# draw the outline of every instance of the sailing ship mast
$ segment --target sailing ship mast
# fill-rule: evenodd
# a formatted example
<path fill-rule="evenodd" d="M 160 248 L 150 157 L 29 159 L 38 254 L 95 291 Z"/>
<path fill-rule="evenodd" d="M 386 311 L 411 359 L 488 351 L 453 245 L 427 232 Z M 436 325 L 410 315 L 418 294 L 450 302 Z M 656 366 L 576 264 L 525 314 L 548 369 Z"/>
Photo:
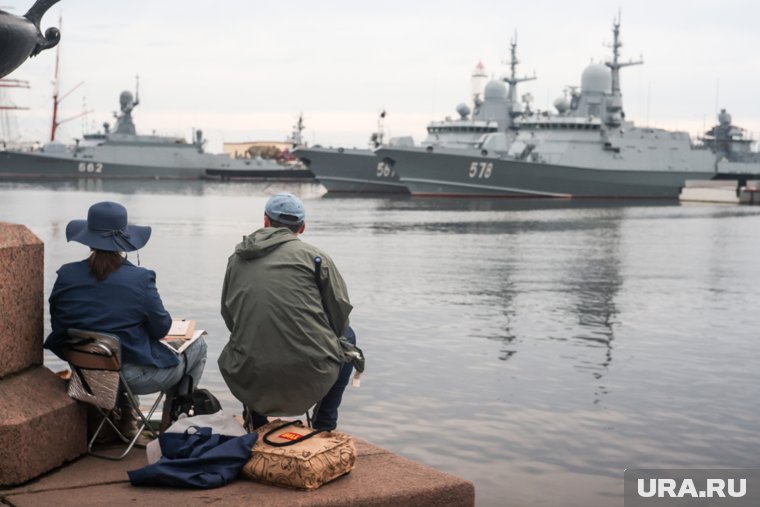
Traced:
<path fill-rule="evenodd" d="M 56 49 L 56 53 L 53 84 L 53 106 L 50 141 L 54 141 L 57 127 L 58 125 L 57 120 L 57 116 L 59 100 L 58 93 L 59 95 L 59 69 L 60 49 L 61 45 L 59 44 Z M 62 16 L 59 16 L 59 27 L 62 27 Z"/>
<path fill-rule="evenodd" d="M 82 117 L 92 111 L 84 111 L 81 113 L 63 120 L 58 121 L 58 108 L 61 101 L 62 101 L 85 82 L 83 81 L 79 83 L 63 95 L 59 97 L 59 68 L 61 44 L 58 44 L 56 48 L 56 55 L 54 75 L 53 86 L 53 107 L 50 140 L 51 142 L 55 141 L 55 138 L 58 126 L 66 122 Z M 59 27 L 62 26 L 62 17 L 59 17 Z"/>

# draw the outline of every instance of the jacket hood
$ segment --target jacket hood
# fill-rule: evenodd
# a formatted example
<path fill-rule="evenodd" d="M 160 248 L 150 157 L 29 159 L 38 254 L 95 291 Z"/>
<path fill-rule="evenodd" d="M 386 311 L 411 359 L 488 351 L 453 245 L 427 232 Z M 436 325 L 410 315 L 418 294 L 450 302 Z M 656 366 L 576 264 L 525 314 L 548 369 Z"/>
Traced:
<path fill-rule="evenodd" d="M 291 231 L 285 228 L 266 227 L 258 230 L 246 237 L 235 247 L 235 254 L 244 259 L 250 259 L 262 257 L 267 255 L 276 249 L 282 244 L 291 241 L 296 241 L 299 239 Z"/>

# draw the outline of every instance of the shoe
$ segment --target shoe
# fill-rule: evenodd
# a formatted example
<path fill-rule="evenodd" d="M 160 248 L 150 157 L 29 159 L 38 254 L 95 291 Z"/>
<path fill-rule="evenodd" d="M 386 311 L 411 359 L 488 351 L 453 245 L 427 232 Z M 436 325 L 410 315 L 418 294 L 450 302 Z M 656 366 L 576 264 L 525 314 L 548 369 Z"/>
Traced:
<path fill-rule="evenodd" d="M 269 421 L 268 417 L 257 414 L 255 414 L 248 410 L 245 405 L 243 408 L 243 425 L 245 430 L 249 433 L 251 433 L 255 431 L 259 428 L 267 424 Z"/>
<path fill-rule="evenodd" d="M 131 440 L 141 430 L 142 422 L 139 415 L 132 407 L 123 407 L 121 410 L 121 416 L 119 420 L 119 430 L 122 435 Z"/>
<path fill-rule="evenodd" d="M 154 438 L 150 431 L 143 431 L 138 438 L 134 446 L 140 448 L 145 448 Z"/>

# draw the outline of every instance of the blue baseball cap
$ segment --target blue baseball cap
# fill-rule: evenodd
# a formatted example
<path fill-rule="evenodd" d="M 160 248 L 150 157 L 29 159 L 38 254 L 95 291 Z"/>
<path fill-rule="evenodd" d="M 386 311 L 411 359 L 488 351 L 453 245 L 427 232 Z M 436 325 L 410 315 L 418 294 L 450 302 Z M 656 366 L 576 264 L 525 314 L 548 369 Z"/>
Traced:
<path fill-rule="evenodd" d="M 297 197 L 292 194 L 285 192 L 281 192 L 271 197 L 268 201 L 265 207 L 265 213 L 272 219 L 283 224 L 290 225 L 298 225 L 304 222 L 305 218 L 305 208 L 302 201 Z"/>

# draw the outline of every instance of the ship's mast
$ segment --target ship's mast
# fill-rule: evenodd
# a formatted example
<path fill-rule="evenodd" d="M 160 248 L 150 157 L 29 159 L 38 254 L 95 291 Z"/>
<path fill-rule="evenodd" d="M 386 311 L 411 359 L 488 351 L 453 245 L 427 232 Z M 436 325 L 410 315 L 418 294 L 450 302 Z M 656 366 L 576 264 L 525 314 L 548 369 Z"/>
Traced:
<path fill-rule="evenodd" d="M 28 110 L 28 107 L 17 106 L 10 102 L 6 102 L 7 97 L 5 92 L 5 88 L 19 88 L 30 89 L 29 81 L 14 79 L 0 79 L 0 144 L 5 146 L 7 141 L 11 141 L 15 134 L 12 130 L 16 130 L 12 126 L 11 118 L 7 111 L 22 110 Z"/>
<path fill-rule="evenodd" d="M 293 126 L 293 130 L 291 136 L 289 140 L 293 149 L 303 145 L 303 138 L 302 134 L 305 128 L 303 120 L 303 113 L 301 112 L 298 117 L 296 124 Z"/>
<path fill-rule="evenodd" d="M 517 89 L 516 85 L 521 82 L 535 80 L 536 76 L 529 77 L 527 76 L 520 78 L 517 77 L 517 66 L 519 61 L 516 55 L 517 41 L 517 32 L 510 41 L 510 60 L 507 62 L 510 68 L 510 73 L 509 77 L 503 77 L 502 80 L 509 84 L 508 95 L 510 114 L 511 118 L 518 116 L 522 113 L 517 105 Z"/>
<path fill-rule="evenodd" d="M 50 141 L 54 141 L 57 127 L 58 126 L 57 117 L 59 101 L 59 67 L 60 51 L 61 45 L 59 44 L 56 49 L 56 53 L 53 84 L 53 107 L 51 128 Z M 59 16 L 59 29 L 62 29 L 62 16 Z"/>
<path fill-rule="evenodd" d="M 384 121 L 387 114 L 384 108 L 379 115 L 377 123 L 377 128 L 376 132 L 372 133 L 370 140 L 370 145 L 371 149 L 377 148 L 383 145 L 385 133 L 384 128 Z"/>
<path fill-rule="evenodd" d="M 613 20 L 613 42 L 611 46 L 613 53 L 613 60 L 605 62 L 605 65 L 611 69 L 612 87 L 612 93 L 614 97 L 621 97 L 620 76 L 620 69 L 624 67 L 635 65 L 639 65 L 643 63 L 643 59 L 636 61 L 620 62 L 620 49 L 623 45 L 620 39 L 620 21 L 621 17 L 619 13 L 617 19 Z"/>
<path fill-rule="evenodd" d="M 53 106 L 50 141 L 55 141 L 57 127 L 64 123 L 81 117 L 93 111 L 86 111 L 63 120 L 58 120 L 58 108 L 61 102 L 69 95 L 78 88 L 84 84 L 83 80 L 67 92 L 61 96 L 59 96 L 60 89 L 59 82 L 59 67 L 61 44 L 58 44 L 56 48 L 56 54 L 53 85 Z M 62 26 L 62 17 L 59 17 L 59 27 Z"/>

